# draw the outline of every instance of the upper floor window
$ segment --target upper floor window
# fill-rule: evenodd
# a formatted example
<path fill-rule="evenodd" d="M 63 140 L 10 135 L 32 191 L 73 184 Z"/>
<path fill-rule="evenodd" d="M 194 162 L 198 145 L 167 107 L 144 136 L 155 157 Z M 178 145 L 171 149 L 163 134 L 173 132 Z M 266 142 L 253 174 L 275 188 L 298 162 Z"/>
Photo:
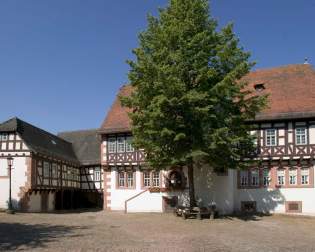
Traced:
<path fill-rule="evenodd" d="M 265 186 L 269 186 L 270 184 L 270 173 L 269 169 L 264 169 L 263 172 L 263 185 Z"/>
<path fill-rule="evenodd" d="M 305 168 L 301 169 L 301 184 L 304 185 L 308 185 L 309 183 L 309 170 L 308 168 Z"/>
<path fill-rule="evenodd" d="M 9 140 L 8 139 L 8 134 L 7 133 L 4 133 L 0 134 L 0 140 L 5 141 Z"/>
<path fill-rule="evenodd" d="M 44 162 L 44 166 L 43 175 L 45 178 L 49 178 L 50 176 L 50 164 L 48 162 Z"/>
<path fill-rule="evenodd" d="M 108 141 L 108 153 L 115 153 L 116 151 L 116 139 L 114 138 L 109 138 Z"/>
<path fill-rule="evenodd" d="M 101 179 L 101 172 L 99 168 L 96 168 L 94 172 L 94 181 L 100 181 Z"/>
<path fill-rule="evenodd" d="M 126 137 L 126 145 L 125 143 L 126 147 L 126 152 L 133 152 L 134 150 L 133 146 L 132 145 L 132 138 L 133 137 L 130 136 Z"/>
<path fill-rule="evenodd" d="M 266 145 L 269 146 L 275 146 L 276 144 L 277 139 L 276 138 L 276 129 L 267 129 L 266 132 Z"/>
<path fill-rule="evenodd" d="M 117 151 L 118 153 L 122 153 L 125 152 L 125 138 L 123 137 L 118 137 L 117 140 Z"/>
<path fill-rule="evenodd" d="M 295 132 L 296 138 L 296 144 L 298 145 L 302 145 L 307 144 L 306 129 L 305 127 L 300 127 L 302 128 L 296 128 Z"/>

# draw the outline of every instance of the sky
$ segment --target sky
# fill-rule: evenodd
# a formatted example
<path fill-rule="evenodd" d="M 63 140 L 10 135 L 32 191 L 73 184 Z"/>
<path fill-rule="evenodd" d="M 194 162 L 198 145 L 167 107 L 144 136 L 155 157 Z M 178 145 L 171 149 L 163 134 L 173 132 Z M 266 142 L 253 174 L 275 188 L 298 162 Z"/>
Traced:
<path fill-rule="evenodd" d="M 0 122 L 16 116 L 28 122 L 53 133 L 67 131 L 100 127 L 120 87 L 128 81 L 128 70 L 127 59 L 134 59 L 131 50 L 138 45 L 137 35 L 146 28 L 147 23 L 146 18 L 147 12 L 157 16 L 157 8 L 166 6 L 167 0 L 58 0 L 49 1 L 37 0 L 0 0 Z M 304 58 L 308 57 L 310 64 L 315 63 L 315 0 L 265 0 L 261 1 L 245 0 L 211 0 L 211 14 L 218 20 L 220 28 L 233 21 L 235 32 L 240 39 L 241 45 L 252 54 L 251 60 L 257 62 L 255 69 L 291 64 L 299 64 L 304 62 Z"/>

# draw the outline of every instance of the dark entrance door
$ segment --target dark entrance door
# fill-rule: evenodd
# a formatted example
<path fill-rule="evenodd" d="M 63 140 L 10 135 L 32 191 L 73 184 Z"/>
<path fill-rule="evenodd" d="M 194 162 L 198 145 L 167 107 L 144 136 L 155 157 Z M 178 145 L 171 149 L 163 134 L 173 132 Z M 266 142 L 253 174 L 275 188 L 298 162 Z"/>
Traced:
<path fill-rule="evenodd" d="M 45 192 L 42 192 L 41 195 L 41 211 L 43 212 L 47 212 L 48 210 L 48 200 L 49 194 Z"/>

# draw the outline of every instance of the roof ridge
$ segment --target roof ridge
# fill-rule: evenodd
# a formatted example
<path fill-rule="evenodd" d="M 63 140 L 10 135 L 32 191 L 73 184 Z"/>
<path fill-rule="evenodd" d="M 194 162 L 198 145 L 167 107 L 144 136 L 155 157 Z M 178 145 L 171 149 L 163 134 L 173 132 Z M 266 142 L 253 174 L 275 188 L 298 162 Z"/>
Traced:
<path fill-rule="evenodd" d="M 92 129 L 86 129 L 78 130 L 62 131 L 57 133 L 57 136 L 61 134 L 69 133 L 73 133 L 86 132 L 98 131 L 101 129 L 99 128 L 94 128 Z"/>
<path fill-rule="evenodd" d="M 39 128 L 39 127 L 29 123 L 21 119 L 16 117 L 15 120 L 16 118 L 18 124 L 19 122 L 23 124 L 25 124 L 34 128 L 50 136 L 55 137 L 65 142 L 66 143 L 73 145 L 72 144 L 72 143 L 67 141 L 52 133 L 42 129 L 43 128 Z M 12 119 L 14 119 L 13 117 Z"/>
<path fill-rule="evenodd" d="M 273 67 L 259 68 L 249 72 L 249 74 L 252 73 L 260 72 L 265 71 L 270 71 L 278 69 L 283 69 L 293 67 L 309 68 L 314 69 L 312 65 L 310 64 L 306 64 L 300 63 L 298 64 L 291 64 L 276 66 Z"/>

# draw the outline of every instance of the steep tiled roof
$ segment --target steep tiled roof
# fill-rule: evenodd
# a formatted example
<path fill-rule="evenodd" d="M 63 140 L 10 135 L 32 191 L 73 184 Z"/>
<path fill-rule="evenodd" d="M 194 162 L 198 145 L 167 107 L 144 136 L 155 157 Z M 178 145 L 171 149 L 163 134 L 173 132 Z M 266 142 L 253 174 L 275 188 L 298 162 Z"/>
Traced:
<path fill-rule="evenodd" d="M 311 65 L 307 64 L 301 64 L 299 65 L 290 65 L 279 67 L 254 71 L 248 74 L 244 79 L 249 85 L 252 90 L 258 94 L 268 94 L 268 107 L 256 116 L 256 120 L 263 120 L 286 119 L 298 118 L 315 117 L 315 71 Z M 255 91 L 254 85 L 263 84 L 265 89 L 262 91 Z"/>
<path fill-rule="evenodd" d="M 129 96 L 132 92 L 132 86 L 130 85 L 124 85 L 119 91 L 114 102 L 109 111 L 101 127 L 101 132 L 105 133 L 126 132 L 130 131 L 130 120 L 127 113 L 131 110 L 125 107 L 122 107 L 119 97 L 122 96 Z"/>
<path fill-rule="evenodd" d="M 83 130 L 67 132 L 62 132 L 58 134 L 59 137 L 64 139 L 69 142 L 71 142 L 75 153 L 81 164 L 86 165 L 93 165 L 100 164 L 100 147 L 101 143 L 100 139 L 98 135 L 98 131 L 97 129 L 94 129 L 90 130 Z"/>
<path fill-rule="evenodd" d="M 0 124 L 0 132 L 17 132 L 29 148 L 33 152 L 62 159 L 71 162 L 78 163 L 78 160 L 72 148 L 72 144 L 52 134 L 30 124 L 16 117 L 11 119 Z"/>
<path fill-rule="evenodd" d="M 270 120 L 315 117 L 315 71 L 311 65 L 307 64 L 297 64 L 265 69 L 257 70 L 250 73 L 243 78 L 249 85 L 250 89 L 258 94 L 269 94 L 268 99 L 268 107 L 256 116 L 256 120 Z M 125 132 L 130 131 L 130 120 L 127 114 L 129 110 L 121 106 L 118 96 L 128 96 L 132 91 L 132 86 L 128 85 L 122 87 L 119 92 L 101 127 L 101 132 L 106 133 Z M 262 83 L 265 89 L 262 91 L 255 91 L 255 85 Z"/>

